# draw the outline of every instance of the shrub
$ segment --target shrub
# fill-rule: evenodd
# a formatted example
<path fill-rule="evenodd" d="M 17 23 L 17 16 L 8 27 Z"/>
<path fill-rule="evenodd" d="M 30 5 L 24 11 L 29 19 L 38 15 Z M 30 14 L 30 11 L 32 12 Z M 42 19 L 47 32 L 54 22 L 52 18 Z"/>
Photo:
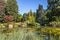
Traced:
<path fill-rule="evenodd" d="M 40 28 L 40 24 L 38 23 L 33 24 L 36 26 L 34 27 Z"/>
<path fill-rule="evenodd" d="M 12 21 L 15 19 L 13 18 L 15 17 L 6 15 L 5 17 L 4 15 L 4 20 L 5 22 Z"/>
<path fill-rule="evenodd" d="M 0 21 L 1 23 L 4 22 L 4 18 L 2 17 L 0 17 Z"/>
<path fill-rule="evenodd" d="M 50 26 L 51 25 L 54 27 L 60 27 L 60 22 L 59 22 L 53 21 L 55 22 L 50 22 Z"/>

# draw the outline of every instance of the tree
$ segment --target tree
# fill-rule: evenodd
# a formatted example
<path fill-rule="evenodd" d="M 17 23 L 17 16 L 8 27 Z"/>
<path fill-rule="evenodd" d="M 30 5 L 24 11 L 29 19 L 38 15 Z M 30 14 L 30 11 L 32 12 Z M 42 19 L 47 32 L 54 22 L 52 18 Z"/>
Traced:
<path fill-rule="evenodd" d="M 18 14 L 17 18 L 14 20 L 17 22 L 21 22 L 23 17 L 22 16 L 21 14 Z"/>
<path fill-rule="evenodd" d="M 55 10 L 55 9 L 57 5 L 59 0 L 48 0 L 48 9 L 51 10 Z"/>
<path fill-rule="evenodd" d="M 52 22 L 60 22 L 60 13 L 59 15 L 60 11 L 60 0 L 48 0 L 48 8 L 46 12 L 46 16 L 48 19 L 48 24 Z"/>
<path fill-rule="evenodd" d="M 6 6 L 8 15 L 13 15 L 13 16 L 17 14 L 18 12 L 18 6 L 16 0 L 7 0 L 7 2 Z"/>
<path fill-rule="evenodd" d="M 27 21 L 27 13 L 24 13 L 23 16 L 23 21 Z"/>
<path fill-rule="evenodd" d="M 42 4 L 41 6 L 40 4 L 36 12 L 36 22 L 41 23 L 42 25 L 43 22 L 44 12 Z"/>
<path fill-rule="evenodd" d="M 4 0 L 0 0 L 0 22 L 3 22 L 4 18 L 3 20 L 3 16 L 6 14 L 4 12 L 5 4 Z"/>
<path fill-rule="evenodd" d="M 14 18 L 15 20 L 13 21 L 17 20 L 18 14 L 18 6 L 16 0 L 7 0 L 7 2 L 5 8 L 5 15 L 9 15 L 14 16 Z"/>
<path fill-rule="evenodd" d="M 27 14 L 29 24 L 32 24 L 32 26 L 35 22 L 35 18 L 31 9 L 28 13 L 28 16 Z"/>
<path fill-rule="evenodd" d="M 56 21 L 56 19 L 59 15 L 60 17 L 59 12 L 60 14 L 59 10 L 58 5 L 59 7 L 59 0 L 48 0 L 48 8 L 46 16 L 48 17 L 50 21 Z"/>

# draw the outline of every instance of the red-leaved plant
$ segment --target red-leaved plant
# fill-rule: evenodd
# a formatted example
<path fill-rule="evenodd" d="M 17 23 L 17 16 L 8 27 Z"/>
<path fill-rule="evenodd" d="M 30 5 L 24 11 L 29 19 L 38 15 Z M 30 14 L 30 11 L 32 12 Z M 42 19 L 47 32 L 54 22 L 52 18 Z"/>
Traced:
<path fill-rule="evenodd" d="M 14 20 L 14 18 L 15 17 L 6 15 L 5 17 L 4 15 L 4 21 L 6 22 L 10 22 Z"/>

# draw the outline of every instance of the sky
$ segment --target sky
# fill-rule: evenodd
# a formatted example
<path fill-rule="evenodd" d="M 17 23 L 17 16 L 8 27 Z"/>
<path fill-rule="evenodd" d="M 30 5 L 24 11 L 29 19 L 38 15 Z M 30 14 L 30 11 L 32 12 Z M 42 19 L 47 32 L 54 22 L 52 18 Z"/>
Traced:
<path fill-rule="evenodd" d="M 43 5 L 44 10 L 45 9 L 47 9 L 47 0 L 17 0 L 18 8 L 19 6 L 19 11 L 17 11 L 21 14 L 26 13 L 30 11 L 30 9 L 34 12 L 36 12 L 36 9 L 38 9 L 38 5 L 40 4 Z"/>

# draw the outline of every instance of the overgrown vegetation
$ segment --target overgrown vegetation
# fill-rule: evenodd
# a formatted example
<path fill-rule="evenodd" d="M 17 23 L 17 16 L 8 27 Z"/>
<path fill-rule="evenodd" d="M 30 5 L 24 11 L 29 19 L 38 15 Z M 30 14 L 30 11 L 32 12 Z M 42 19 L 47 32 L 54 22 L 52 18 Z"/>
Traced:
<path fill-rule="evenodd" d="M 18 6 L 16 0 L 11 0 L 3 1 L 5 0 L 0 0 L 0 39 L 3 40 L 44 40 L 45 37 L 48 37 L 48 40 L 53 40 L 50 38 L 54 38 L 54 40 L 60 40 L 59 38 L 60 36 L 60 27 L 59 29 L 60 25 L 60 0 L 47 0 L 48 4 L 48 5 L 47 9 L 44 9 L 42 5 L 39 4 L 38 8 L 37 8 L 36 12 L 34 12 L 31 10 L 27 13 L 25 13 L 22 15 L 18 13 Z M 35 34 L 35 35 L 34 36 L 34 34 Z M 57 39 L 57 37 L 58 37 L 58 38 Z"/>

